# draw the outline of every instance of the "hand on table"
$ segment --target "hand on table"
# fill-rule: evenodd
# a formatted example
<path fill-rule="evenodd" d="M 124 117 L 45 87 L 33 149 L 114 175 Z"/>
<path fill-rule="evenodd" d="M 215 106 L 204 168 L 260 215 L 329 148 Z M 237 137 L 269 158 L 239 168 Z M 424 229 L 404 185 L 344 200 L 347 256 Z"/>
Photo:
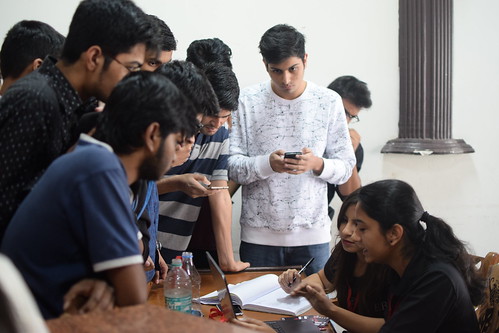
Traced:
<path fill-rule="evenodd" d="M 238 261 L 234 261 L 231 263 L 227 264 L 220 262 L 220 266 L 223 271 L 226 272 L 238 272 L 250 267 L 250 263 L 246 262 Z"/>

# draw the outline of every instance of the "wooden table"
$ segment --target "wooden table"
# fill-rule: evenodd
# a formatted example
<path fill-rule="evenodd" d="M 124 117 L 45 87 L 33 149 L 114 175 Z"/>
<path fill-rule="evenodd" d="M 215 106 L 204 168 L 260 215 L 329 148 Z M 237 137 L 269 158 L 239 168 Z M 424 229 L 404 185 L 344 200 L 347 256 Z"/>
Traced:
<path fill-rule="evenodd" d="M 255 278 L 262 275 L 271 273 L 278 275 L 283 271 L 281 270 L 276 271 L 260 270 L 249 270 L 238 273 L 232 274 L 226 274 L 226 279 L 229 284 L 235 284 Z M 165 306 L 163 290 L 163 284 L 152 286 L 148 299 L 148 303 L 156 305 Z M 216 289 L 213 282 L 213 279 L 210 273 L 202 271 L 200 272 L 201 278 L 201 285 L 200 294 L 201 296 L 209 293 Z M 243 310 L 244 315 L 264 321 L 273 320 L 278 320 L 284 317 L 290 317 L 285 315 Z M 210 309 L 214 306 L 210 305 L 201 305 L 204 316 L 208 317 Z M 318 313 L 313 309 L 312 309 L 303 314 L 306 315 L 317 315 Z"/>
<path fill-rule="evenodd" d="M 73 316 L 69 315 L 64 315 L 56 319 L 45 321 L 51 333 L 89 333 L 100 332 L 133 333 L 137 332 L 146 333 L 179 332 L 228 333 L 242 332 L 247 333 L 254 332 L 235 326 L 208 319 L 209 311 L 212 306 L 202 305 L 202 310 L 205 317 L 201 318 L 169 310 L 165 308 L 162 284 L 151 288 L 147 304 L 118 308 L 108 311 Z M 245 281 L 269 273 L 279 274 L 281 272 L 271 271 L 246 271 L 241 273 L 226 275 L 228 282 L 233 284 Z M 201 273 L 201 296 L 215 290 L 211 273 Z M 285 316 L 281 315 L 244 310 L 244 315 L 264 321 L 277 320 Z M 317 315 L 316 311 L 312 309 L 304 314 Z"/>

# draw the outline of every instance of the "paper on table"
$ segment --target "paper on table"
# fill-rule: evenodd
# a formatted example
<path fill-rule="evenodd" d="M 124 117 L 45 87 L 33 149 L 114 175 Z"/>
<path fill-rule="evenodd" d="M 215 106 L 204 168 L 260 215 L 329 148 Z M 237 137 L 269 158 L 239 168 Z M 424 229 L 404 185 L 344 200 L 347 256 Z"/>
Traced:
<path fill-rule="evenodd" d="M 229 289 L 235 303 L 239 304 L 243 309 L 281 314 L 298 315 L 306 311 L 311 308 L 310 303 L 303 297 L 296 297 L 290 296 L 279 286 L 277 274 L 267 274 L 251 280 L 245 281 L 235 285 L 229 285 Z M 201 304 L 214 304 L 218 303 L 217 290 L 200 298 Z"/>

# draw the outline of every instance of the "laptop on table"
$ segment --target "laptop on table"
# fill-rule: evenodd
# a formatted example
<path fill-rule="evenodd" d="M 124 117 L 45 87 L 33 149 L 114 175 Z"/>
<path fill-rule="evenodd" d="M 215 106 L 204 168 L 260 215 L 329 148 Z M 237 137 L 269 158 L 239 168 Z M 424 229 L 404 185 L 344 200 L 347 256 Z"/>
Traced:
<path fill-rule="evenodd" d="M 220 303 L 221 310 L 227 320 L 237 319 L 236 314 L 234 310 L 233 303 L 225 275 L 208 251 L 206 253 L 215 287 L 218 292 L 218 296 Z M 320 332 L 320 330 L 314 323 L 314 322 L 308 319 L 301 319 L 301 317 L 294 317 L 293 320 L 287 320 L 265 321 L 266 324 L 273 328 L 276 332 L 285 333 L 301 333 Z M 334 333 L 334 328 L 332 328 L 333 332 Z"/>

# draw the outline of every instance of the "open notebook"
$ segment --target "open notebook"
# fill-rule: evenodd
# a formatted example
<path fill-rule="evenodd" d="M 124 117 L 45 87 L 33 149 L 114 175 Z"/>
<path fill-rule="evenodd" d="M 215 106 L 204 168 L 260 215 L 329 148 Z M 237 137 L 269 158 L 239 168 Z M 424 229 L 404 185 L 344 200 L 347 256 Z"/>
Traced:
<path fill-rule="evenodd" d="M 232 294 L 229 290 L 225 276 L 220 268 L 209 253 L 210 252 L 206 252 L 211 271 L 217 290 L 217 299 L 220 303 L 225 317 L 229 320 L 235 320 L 236 316 L 232 307 L 233 301 L 231 297 Z M 283 320 L 269 321 L 264 322 L 277 332 L 282 333 L 306 333 L 319 332 L 322 330 L 316 321 L 315 321 L 307 317 L 320 317 L 318 316 L 307 316 L 305 317 L 299 317 L 283 318 Z"/>
<path fill-rule="evenodd" d="M 289 315 L 297 316 L 305 312 L 311 308 L 311 304 L 303 297 L 294 297 L 287 294 L 279 285 L 277 275 L 273 274 L 268 274 L 234 285 L 228 285 L 233 302 L 239 305 L 244 309 L 248 310 Z M 200 303 L 213 305 L 219 303 L 219 292 L 216 290 L 201 297 Z"/>

